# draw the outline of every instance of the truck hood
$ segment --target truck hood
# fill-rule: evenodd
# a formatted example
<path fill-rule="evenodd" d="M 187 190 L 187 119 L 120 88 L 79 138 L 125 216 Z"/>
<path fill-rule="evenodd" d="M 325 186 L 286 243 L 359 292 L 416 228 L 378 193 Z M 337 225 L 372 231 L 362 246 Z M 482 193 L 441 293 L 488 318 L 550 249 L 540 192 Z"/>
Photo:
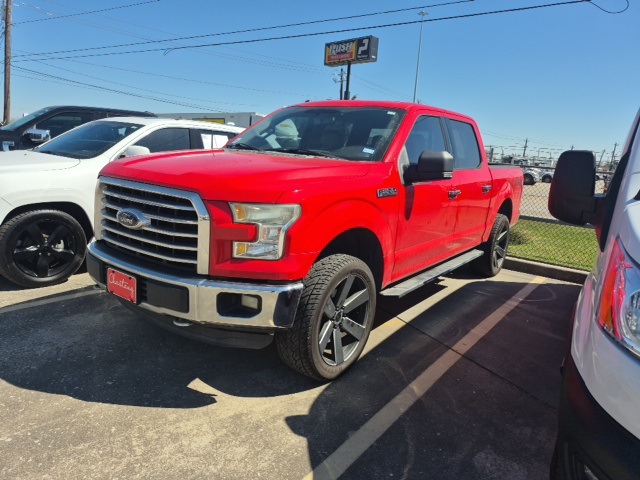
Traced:
<path fill-rule="evenodd" d="M 182 152 L 125 159 L 113 162 L 101 170 L 101 175 L 178 189 L 196 192 L 205 200 L 216 200 L 273 203 L 285 192 L 304 189 L 307 185 L 363 176 L 369 172 L 371 165 L 366 163 L 296 155 L 274 155 L 269 153 L 241 152 L 226 150 Z"/>
<path fill-rule="evenodd" d="M 0 175 L 4 177 L 6 174 L 17 173 L 42 172 L 47 171 L 69 169 L 79 164 L 81 160 L 65 157 L 40 153 L 33 151 L 21 150 L 6 152 L 0 152 Z"/>

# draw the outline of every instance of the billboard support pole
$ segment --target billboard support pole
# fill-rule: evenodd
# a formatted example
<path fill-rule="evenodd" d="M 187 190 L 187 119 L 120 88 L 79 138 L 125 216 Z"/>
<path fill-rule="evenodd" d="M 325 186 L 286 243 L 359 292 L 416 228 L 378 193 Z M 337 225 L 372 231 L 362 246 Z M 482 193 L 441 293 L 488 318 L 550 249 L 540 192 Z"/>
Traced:
<path fill-rule="evenodd" d="M 345 100 L 350 100 L 350 84 L 351 68 L 351 64 L 350 60 L 347 64 L 347 70 L 346 85 L 344 97 Z"/>

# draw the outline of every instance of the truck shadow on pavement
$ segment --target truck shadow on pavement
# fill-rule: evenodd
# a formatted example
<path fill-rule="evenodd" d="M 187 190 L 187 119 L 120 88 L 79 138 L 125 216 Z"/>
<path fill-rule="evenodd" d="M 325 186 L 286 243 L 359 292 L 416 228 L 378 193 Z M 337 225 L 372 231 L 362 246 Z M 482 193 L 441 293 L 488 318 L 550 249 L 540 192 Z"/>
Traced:
<path fill-rule="evenodd" d="M 579 285 L 555 284 L 540 285 L 457 362 L 422 396 L 405 412 L 392 409 L 376 419 L 376 424 L 397 413 L 398 417 L 380 438 L 369 438 L 364 453 L 349 465 L 343 478 L 366 480 L 396 478 L 478 479 L 497 478 L 520 480 L 548 478 L 548 468 L 555 438 L 560 384 L 559 366 L 566 350 L 571 310 L 580 289 Z M 343 376 L 330 384 L 315 401 L 308 414 L 285 419 L 293 432 L 307 439 L 310 463 L 320 478 L 337 478 L 335 468 L 358 447 L 353 444 L 337 455 L 328 466 L 321 464 L 475 326 L 524 287 L 524 283 L 479 281 L 469 283 L 421 313 L 404 313 L 435 292 L 433 286 L 424 287 L 402 299 L 383 298 L 378 304 L 379 321 L 398 316 L 408 323 L 378 345 Z M 465 272 L 455 276 L 469 278 Z"/>

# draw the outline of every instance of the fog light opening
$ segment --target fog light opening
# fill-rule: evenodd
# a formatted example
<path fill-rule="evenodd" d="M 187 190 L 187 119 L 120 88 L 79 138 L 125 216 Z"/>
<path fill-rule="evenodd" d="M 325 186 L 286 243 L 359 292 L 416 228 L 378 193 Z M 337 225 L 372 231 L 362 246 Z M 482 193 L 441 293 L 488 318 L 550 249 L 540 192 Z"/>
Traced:
<path fill-rule="evenodd" d="M 260 296 L 247 294 L 235 293 L 220 293 L 217 297 L 217 308 L 218 314 L 225 317 L 246 318 L 250 318 L 254 317 L 260 313 L 262 309 L 262 299 Z"/>

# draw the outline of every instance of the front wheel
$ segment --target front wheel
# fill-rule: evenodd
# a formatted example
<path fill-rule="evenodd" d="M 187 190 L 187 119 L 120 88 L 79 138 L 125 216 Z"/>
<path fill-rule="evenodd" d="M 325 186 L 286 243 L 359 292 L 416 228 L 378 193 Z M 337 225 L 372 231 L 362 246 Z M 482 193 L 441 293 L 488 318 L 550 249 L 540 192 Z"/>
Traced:
<path fill-rule="evenodd" d="M 524 181 L 524 185 L 533 185 L 535 184 L 535 180 L 533 176 L 530 174 L 524 174 L 523 181 Z"/>
<path fill-rule="evenodd" d="M 37 210 L 22 213 L 14 217 L 0 227 L 0 274 L 12 282 L 25 287 L 42 287 L 62 282 L 78 270 L 85 258 L 87 239 L 79 222 L 65 212 L 53 210 Z"/>
<path fill-rule="evenodd" d="M 362 261 L 349 255 L 337 254 L 324 258 L 316 263 L 304 281 L 304 287 L 294 326 L 289 330 L 277 333 L 275 339 L 277 348 L 281 358 L 288 366 L 302 374 L 321 381 L 334 379 L 348 369 L 359 357 L 369 336 L 375 312 L 376 296 L 375 282 L 369 267 Z"/>
<path fill-rule="evenodd" d="M 507 253 L 510 236 L 510 229 L 509 220 L 505 215 L 497 214 L 489 239 L 482 247 L 484 252 L 482 256 L 475 260 L 474 266 L 478 272 L 488 277 L 492 277 L 498 274 L 502 268 Z"/>

